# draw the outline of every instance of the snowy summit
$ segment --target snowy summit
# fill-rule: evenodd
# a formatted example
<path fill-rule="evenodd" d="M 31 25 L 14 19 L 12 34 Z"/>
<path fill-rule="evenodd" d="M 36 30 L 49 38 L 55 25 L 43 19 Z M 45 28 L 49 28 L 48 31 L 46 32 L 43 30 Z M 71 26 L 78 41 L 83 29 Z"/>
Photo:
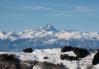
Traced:
<path fill-rule="evenodd" d="M 46 24 L 48 25 L 42 26 L 41 26 L 37 29 L 27 30 L 20 32 L 7 32 L 9 33 L 4 32 L 0 32 L 0 48 L 1 46 L 0 50 L 3 51 L 22 51 L 23 49 L 31 47 L 31 48 L 36 49 L 52 48 L 57 48 L 62 47 L 67 45 L 79 47 L 86 48 L 99 48 L 99 33 L 95 32 L 80 32 L 76 31 L 62 30 L 57 30 L 54 26 L 50 25 Z"/>

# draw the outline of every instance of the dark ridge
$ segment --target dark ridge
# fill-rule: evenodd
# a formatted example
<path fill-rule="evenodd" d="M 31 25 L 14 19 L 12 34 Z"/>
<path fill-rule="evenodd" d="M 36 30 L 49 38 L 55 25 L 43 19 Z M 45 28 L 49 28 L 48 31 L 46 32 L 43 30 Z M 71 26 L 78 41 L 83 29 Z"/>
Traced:
<path fill-rule="evenodd" d="M 40 62 L 34 66 L 41 68 L 39 69 L 69 69 L 67 68 L 62 64 L 55 64 L 47 62 Z"/>
<path fill-rule="evenodd" d="M 23 52 L 28 53 L 34 52 L 33 51 L 33 49 L 31 48 L 27 48 L 23 50 Z"/>
<path fill-rule="evenodd" d="M 90 54 L 89 50 L 82 48 L 74 48 L 73 51 L 77 56 L 79 58 L 83 58 Z"/>
<path fill-rule="evenodd" d="M 16 57 L 14 54 L 0 54 L 0 69 L 20 69 L 20 60 L 17 58 Z"/>
<path fill-rule="evenodd" d="M 78 58 L 83 58 L 90 54 L 90 51 L 87 49 L 77 47 L 67 46 L 63 46 L 65 47 L 61 48 L 61 52 L 65 52 L 72 51 L 76 54 Z"/>
<path fill-rule="evenodd" d="M 73 49 L 73 47 L 71 46 L 65 46 L 61 48 L 61 52 L 66 52 L 74 50 Z"/>
<path fill-rule="evenodd" d="M 11 54 L 0 54 L 0 61 L 12 61 L 13 62 L 14 61 L 19 63 L 21 61 L 15 56 L 17 55 Z"/>
<path fill-rule="evenodd" d="M 99 50 L 95 55 L 92 62 L 92 65 L 96 65 L 99 64 Z"/>
<path fill-rule="evenodd" d="M 38 63 L 40 62 L 37 61 L 22 61 L 17 58 L 16 55 L 12 54 L 0 54 L 0 69 L 33 69 L 33 66 L 37 64 Z"/>
<path fill-rule="evenodd" d="M 61 60 L 71 60 L 71 61 L 75 60 L 79 60 L 79 58 L 72 56 L 70 56 L 66 54 L 61 54 L 60 57 Z"/>
<path fill-rule="evenodd" d="M 37 61 L 22 61 L 20 64 L 20 69 L 33 69 L 33 65 L 34 66 L 39 62 Z"/>

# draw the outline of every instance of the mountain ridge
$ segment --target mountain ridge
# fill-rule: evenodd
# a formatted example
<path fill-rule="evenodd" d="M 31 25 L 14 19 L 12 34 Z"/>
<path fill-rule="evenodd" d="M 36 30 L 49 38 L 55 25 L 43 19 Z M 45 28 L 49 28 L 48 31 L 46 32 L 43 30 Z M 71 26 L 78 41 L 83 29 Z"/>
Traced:
<path fill-rule="evenodd" d="M 0 44 L 1 50 L 5 51 L 6 49 L 7 51 L 10 50 L 19 51 L 25 48 L 26 48 L 30 47 L 35 49 L 44 48 L 54 48 L 61 47 L 67 45 L 80 47 L 89 48 L 99 48 L 99 33 L 95 32 L 80 32 L 76 31 L 62 30 L 57 30 L 54 26 L 50 25 L 46 25 L 37 29 L 27 30 L 20 32 L 10 32 L 6 33 L 4 32 L 0 32 Z"/>

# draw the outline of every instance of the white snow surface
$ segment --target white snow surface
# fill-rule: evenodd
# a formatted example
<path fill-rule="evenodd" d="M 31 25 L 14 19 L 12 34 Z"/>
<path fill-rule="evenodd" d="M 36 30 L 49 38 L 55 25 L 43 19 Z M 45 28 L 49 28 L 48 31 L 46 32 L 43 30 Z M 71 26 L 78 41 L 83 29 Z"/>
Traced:
<path fill-rule="evenodd" d="M 61 60 L 60 57 L 61 54 L 68 54 L 70 56 L 74 56 L 75 57 L 76 56 L 74 52 L 72 51 L 70 51 L 62 53 L 60 48 L 55 48 L 53 49 L 41 49 L 35 50 L 31 53 L 17 52 L 0 52 L 0 54 L 15 54 L 20 60 L 25 61 L 35 61 L 36 60 L 40 62 L 49 62 L 55 64 L 62 64 L 66 67 L 70 69 L 78 69 L 79 66 L 80 68 L 81 69 L 87 69 L 88 66 L 91 66 L 93 67 L 91 68 L 94 69 L 99 69 L 99 65 L 98 64 L 93 66 L 92 66 L 92 63 L 93 58 L 96 53 L 94 52 L 84 58 L 83 58 L 80 60 L 72 60 L 74 61 L 68 60 Z M 48 57 L 48 59 L 44 59 L 44 57 Z"/>

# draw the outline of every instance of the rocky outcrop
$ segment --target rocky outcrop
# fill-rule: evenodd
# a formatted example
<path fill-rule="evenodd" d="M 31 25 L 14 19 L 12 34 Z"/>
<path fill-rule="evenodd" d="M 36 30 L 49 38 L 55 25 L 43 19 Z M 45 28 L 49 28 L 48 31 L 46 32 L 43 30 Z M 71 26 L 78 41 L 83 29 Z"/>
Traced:
<path fill-rule="evenodd" d="M 27 48 L 23 50 L 23 52 L 28 53 L 34 52 L 33 51 L 33 49 L 31 48 Z"/>
<path fill-rule="evenodd" d="M 73 49 L 73 47 L 71 46 L 63 46 L 65 47 L 61 48 L 61 52 L 66 52 L 74 50 Z"/>
<path fill-rule="evenodd" d="M 33 68 L 34 69 L 67 69 L 64 65 L 60 64 L 54 64 L 47 62 L 40 62 L 36 64 Z"/>
<path fill-rule="evenodd" d="M 79 48 L 74 48 L 73 51 L 77 56 L 79 58 L 83 58 L 90 54 L 90 53 L 87 49 Z"/>
<path fill-rule="evenodd" d="M 32 69 L 34 67 L 32 66 L 36 66 L 34 65 L 38 63 L 38 61 L 21 61 L 20 65 L 20 69 Z"/>
<path fill-rule="evenodd" d="M 68 60 L 72 61 L 75 60 L 79 60 L 79 58 L 72 56 L 67 55 L 69 54 L 61 54 L 60 57 L 61 60 Z"/>
<path fill-rule="evenodd" d="M 92 65 L 96 65 L 99 64 L 99 50 L 95 55 L 92 62 Z"/>
<path fill-rule="evenodd" d="M 17 59 L 15 55 L 11 54 L 1 54 L 0 57 L 0 69 L 20 69 L 20 60 L 18 58 Z"/>
<path fill-rule="evenodd" d="M 37 61 L 22 61 L 17 58 L 14 54 L 0 54 L 0 69 L 32 69 L 34 65 L 38 63 Z"/>
<path fill-rule="evenodd" d="M 83 58 L 90 54 L 89 50 L 82 48 L 75 47 L 69 46 L 63 46 L 65 47 L 61 48 L 61 52 L 65 52 L 72 51 L 76 54 L 78 58 Z"/>

